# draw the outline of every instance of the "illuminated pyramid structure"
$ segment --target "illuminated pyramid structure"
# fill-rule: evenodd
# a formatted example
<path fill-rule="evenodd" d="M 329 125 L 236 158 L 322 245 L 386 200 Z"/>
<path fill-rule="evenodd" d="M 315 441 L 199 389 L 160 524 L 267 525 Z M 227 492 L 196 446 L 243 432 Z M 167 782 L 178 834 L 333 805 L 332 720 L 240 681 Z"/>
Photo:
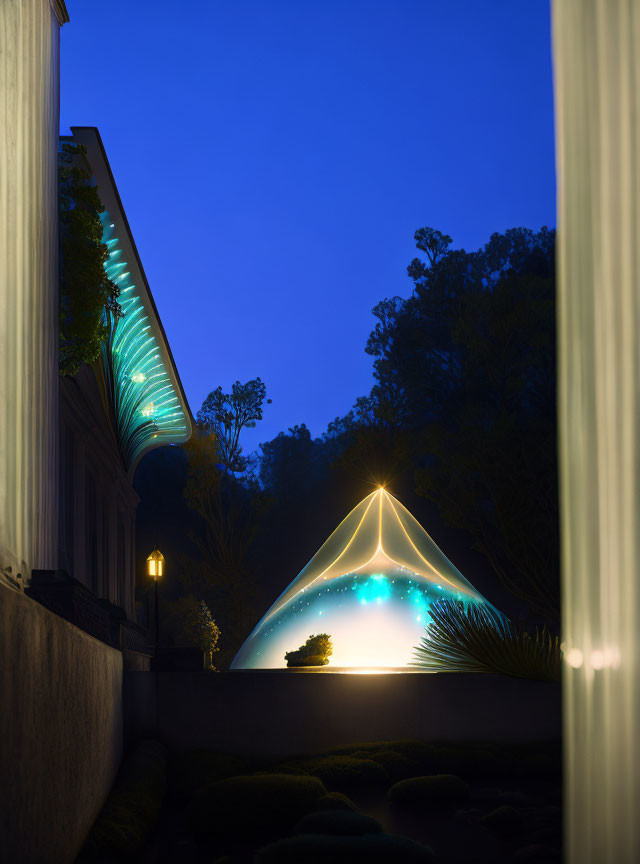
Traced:
<path fill-rule="evenodd" d="M 328 668 L 396 668 L 410 665 L 429 618 L 429 609 L 433 602 L 445 598 L 478 604 L 487 603 L 446 557 L 417 521 L 401 503 L 381 487 L 368 496 L 351 511 L 302 571 L 268 611 L 245 642 L 232 663 L 231 669 L 281 668 L 285 666 L 284 653 L 297 649 L 311 634 L 326 633 L 332 638 L 333 651 Z"/>

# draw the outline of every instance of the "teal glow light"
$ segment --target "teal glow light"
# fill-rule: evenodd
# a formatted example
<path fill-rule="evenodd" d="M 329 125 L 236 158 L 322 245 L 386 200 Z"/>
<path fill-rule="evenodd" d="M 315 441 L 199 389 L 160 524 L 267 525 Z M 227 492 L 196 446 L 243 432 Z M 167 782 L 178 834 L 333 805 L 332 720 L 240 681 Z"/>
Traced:
<path fill-rule="evenodd" d="M 391 594 L 391 587 L 384 574 L 375 574 L 366 579 L 366 581 L 356 586 L 357 597 L 362 605 L 373 603 L 381 604 L 390 598 Z"/>
<path fill-rule="evenodd" d="M 155 329 L 146 308 L 141 295 L 144 288 L 134 285 L 109 213 L 105 210 L 102 214 L 103 240 L 109 250 L 109 258 L 105 265 L 105 270 L 110 279 L 120 287 L 120 304 L 124 315 L 117 319 L 110 313 L 106 313 L 110 334 L 103 346 L 103 361 L 106 380 L 114 408 L 121 453 L 127 469 L 134 465 L 145 451 L 154 446 L 185 441 L 189 438 L 190 427 L 181 398 L 175 388 L 166 366 Z"/>

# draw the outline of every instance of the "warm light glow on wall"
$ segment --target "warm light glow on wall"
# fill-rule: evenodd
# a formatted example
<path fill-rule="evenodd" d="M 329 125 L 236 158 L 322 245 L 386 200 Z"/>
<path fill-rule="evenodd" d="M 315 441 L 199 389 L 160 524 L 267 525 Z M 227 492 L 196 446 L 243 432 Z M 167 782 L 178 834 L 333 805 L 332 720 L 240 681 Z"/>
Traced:
<path fill-rule="evenodd" d="M 312 633 L 325 632 L 331 636 L 333 650 L 329 668 L 375 669 L 408 666 L 413 660 L 413 652 L 424 632 L 432 602 L 445 598 L 477 603 L 486 602 L 446 557 L 406 508 L 381 486 L 351 511 L 296 579 L 269 610 L 242 647 L 231 668 L 276 668 L 285 666 L 284 653 L 300 646 Z"/>

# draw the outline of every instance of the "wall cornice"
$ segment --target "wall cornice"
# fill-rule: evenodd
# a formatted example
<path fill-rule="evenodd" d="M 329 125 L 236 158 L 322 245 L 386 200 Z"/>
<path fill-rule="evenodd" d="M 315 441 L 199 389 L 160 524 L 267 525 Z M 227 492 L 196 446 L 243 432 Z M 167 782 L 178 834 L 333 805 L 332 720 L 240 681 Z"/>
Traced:
<path fill-rule="evenodd" d="M 51 7 L 59 22 L 60 26 L 70 21 L 69 15 L 64 0 L 50 0 Z"/>

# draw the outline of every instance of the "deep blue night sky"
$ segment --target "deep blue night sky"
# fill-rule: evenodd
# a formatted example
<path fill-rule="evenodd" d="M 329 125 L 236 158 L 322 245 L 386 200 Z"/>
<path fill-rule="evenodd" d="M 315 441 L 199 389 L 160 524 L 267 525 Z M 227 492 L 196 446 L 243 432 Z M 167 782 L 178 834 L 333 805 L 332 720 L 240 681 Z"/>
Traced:
<path fill-rule="evenodd" d="M 317 435 L 372 385 L 372 359 L 363 351 L 374 320 L 370 309 L 382 298 L 412 291 L 405 267 L 414 255 L 413 232 L 426 224 L 450 234 L 456 246 L 477 249 L 495 230 L 556 224 L 549 8 L 546 0 L 448 0 L 182 0 L 109 0 L 66 0 L 71 20 L 62 30 L 61 131 L 72 125 L 98 125 L 193 413 L 212 388 L 261 375 L 273 400 L 261 425 L 247 435 L 246 450 L 302 421 Z"/>

